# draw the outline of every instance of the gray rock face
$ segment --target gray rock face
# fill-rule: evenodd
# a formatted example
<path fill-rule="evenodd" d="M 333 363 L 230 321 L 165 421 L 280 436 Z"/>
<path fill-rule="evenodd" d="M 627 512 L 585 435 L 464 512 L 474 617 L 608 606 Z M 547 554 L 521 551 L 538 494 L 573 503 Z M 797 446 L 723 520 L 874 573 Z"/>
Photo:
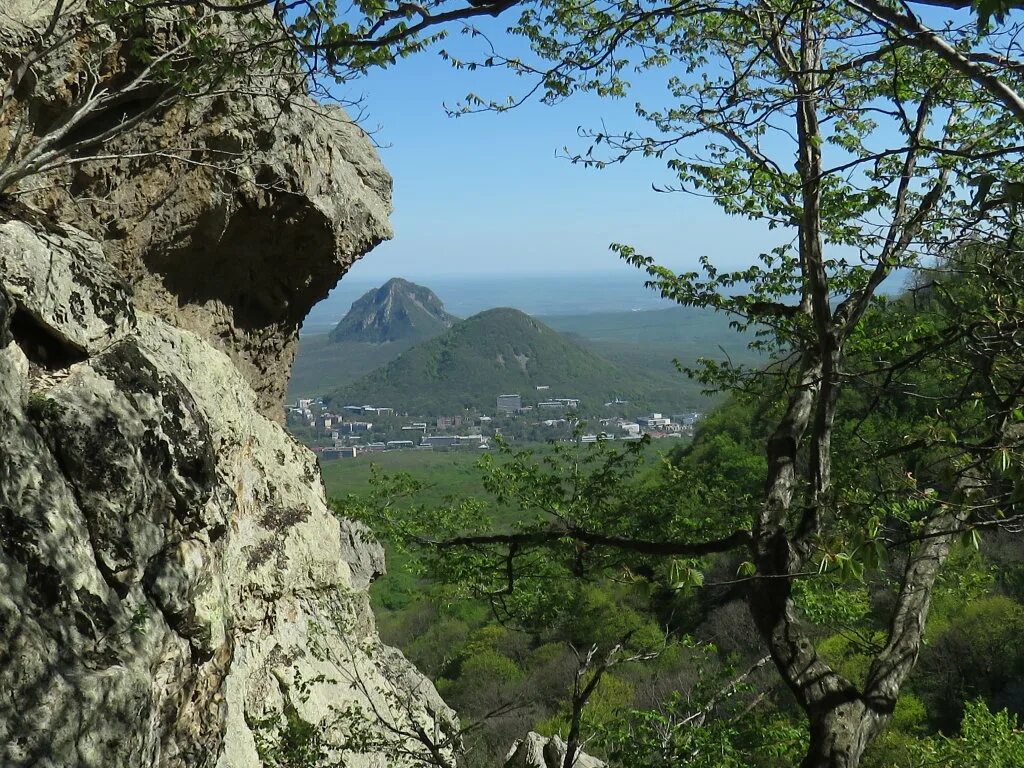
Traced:
<path fill-rule="evenodd" d="M 84 162 L 56 172 L 45 182 L 36 178 L 29 186 L 43 188 L 29 197 L 32 203 L 94 237 L 132 295 L 135 306 L 203 337 L 230 357 L 254 389 L 261 413 L 279 418 L 301 323 L 312 305 L 322 298 L 359 257 L 390 235 L 391 180 L 365 133 L 339 108 L 323 106 L 294 91 L 294 82 L 253 72 L 251 81 L 241 81 L 221 94 L 178 106 L 105 145 L 104 153 L 132 156 L 132 162 Z M 65 105 L 67 75 L 77 64 L 63 50 L 57 59 L 38 65 L 29 116 L 32 130 L 42 134 Z M 54 0 L 5 1 L 0 17 L 0 68 L 14 64 L 14 54 L 44 19 Z M 0 152 L 12 127 L 0 124 Z"/>
<path fill-rule="evenodd" d="M 566 759 L 567 745 L 558 737 L 547 738 L 535 732 L 529 732 L 525 738 L 513 743 L 503 768 L 563 768 Z M 573 768 L 605 768 L 605 763 L 580 751 L 573 761 Z"/>
<path fill-rule="evenodd" d="M 412 765 L 417 730 L 454 733 L 454 719 L 431 685 L 396 651 L 379 643 L 365 589 L 383 569 L 382 551 L 357 524 L 338 521 L 328 510 L 314 457 L 259 411 L 257 395 L 231 358 L 200 337 L 139 308 L 88 235 L 12 208 L 0 228 L 0 419 L 4 443 L 0 455 L 0 713 L 0 766 L 134 768 L 138 766 L 256 768 L 290 721 L 311 723 L 324 753 L 346 756 L 346 765 L 378 767 Z"/>
<path fill-rule="evenodd" d="M 321 107 L 303 96 L 279 99 L 288 82 L 261 82 L 258 94 L 241 82 L 231 93 L 175 108 L 104 147 L 109 154 L 127 153 L 132 161 L 79 163 L 36 180 L 21 202 L 0 201 L 0 690 L 0 767 L 9 768 L 254 768 L 279 764 L 271 757 L 281 746 L 311 750 L 355 768 L 417 765 L 418 734 L 453 735 L 458 725 L 430 683 L 377 635 L 365 588 L 383 569 L 383 552 L 357 524 L 337 520 L 328 509 L 315 457 L 289 437 L 277 421 L 299 327 L 307 311 L 365 251 L 389 236 L 390 180 L 368 140 L 341 110 Z M 63 106 L 76 49 L 35 69 L 31 96 L 19 93 L 5 115 L 39 136 Z M 0 67 L 9 67 L 54 0 L 11 0 L 0 9 Z M 0 152 L 5 152 L 14 124 L 0 122 Z M 231 157 L 231 164 L 203 162 L 210 157 Z"/>
<path fill-rule="evenodd" d="M 361 255 L 392 235 L 389 223 L 391 179 L 381 165 L 369 141 L 341 110 L 309 104 L 286 112 L 269 99 L 225 95 L 218 103 L 199 104 L 121 140 L 115 150 L 138 154 L 163 146 L 235 147 L 234 178 L 206 167 L 158 159 L 145 160 L 129 172 L 110 164 L 86 163 L 76 172 L 85 197 L 99 202 L 59 197 L 45 204 L 62 218 L 99 238 L 112 263 L 130 287 L 137 307 L 197 333 L 230 356 L 257 394 L 260 411 L 275 418 L 280 414 L 301 323 L 309 311 Z"/>
<path fill-rule="evenodd" d="M 0 209 L 0 272 L 4 275 L 7 288 L 21 310 L 19 321 L 22 340 L 35 336 L 27 352 L 33 357 L 55 363 L 72 356 L 82 357 L 102 349 L 135 323 L 134 312 L 127 287 L 114 270 L 108 266 L 97 243 L 80 232 L 66 227 L 24 208 L 18 209 L 9 206 Z"/>

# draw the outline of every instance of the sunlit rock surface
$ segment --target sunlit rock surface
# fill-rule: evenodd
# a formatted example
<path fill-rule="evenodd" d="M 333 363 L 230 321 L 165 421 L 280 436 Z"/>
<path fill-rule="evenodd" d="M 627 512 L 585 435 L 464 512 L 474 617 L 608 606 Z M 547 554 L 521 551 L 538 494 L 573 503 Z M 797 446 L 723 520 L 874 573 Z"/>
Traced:
<path fill-rule="evenodd" d="M 319 107 L 301 95 L 288 104 L 274 97 L 273 85 L 258 96 L 244 89 L 170 111 L 105 148 L 134 159 L 77 164 L 39 180 L 31 194 L 0 202 L 0 694 L 0 766 L 7 768 L 254 768 L 289 739 L 304 738 L 329 755 L 345 751 L 346 765 L 385 767 L 412 764 L 422 733 L 444 741 L 457 725 L 431 684 L 377 636 L 365 589 L 383 569 L 383 553 L 356 525 L 336 519 L 328 508 L 315 458 L 285 432 L 278 422 L 297 333 L 306 312 L 362 254 L 389 236 L 390 180 L 369 141 L 339 109 Z M 37 92 L 5 113 L 40 134 L 63 98 L 59 83 L 75 65 L 72 53 L 38 72 Z M 47 2 L 14 0 L 0 12 L 0 64 L 10 66 L 16 47 L 45 16 Z M 219 151 L 232 157 L 230 170 L 168 157 L 171 145 Z M 0 152 L 11 135 L 11 124 L 0 124 Z"/>
<path fill-rule="evenodd" d="M 530 732 L 524 739 L 518 740 L 513 744 L 506 758 L 504 768 L 564 768 L 567 750 L 567 745 L 558 737 L 547 738 L 535 732 Z M 573 768 L 605 768 L 605 763 L 582 752 L 578 752 L 573 761 Z"/>
<path fill-rule="evenodd" d="M 0 766 L 258 766 L 258 744 L 272 742 L 283 715 L 322 725 L 325 744 L 344 745 L 357 729 L 447 725 L 449 713 L 429 682 L 377 638 L 365 590 L 383 566 L 381 552 L 354 524 L 340 523 L 328 510 L 315 458 L 258 409 L 258 397 L 231 359 L 201 337 L 137 308 L 93 241 L 69 227 L 9 207 L 0 223 L 0 423 L 5 442 L 0 457 L 0 688 Z M 386 752 L 373 750 L 350 763 L 380 767 L 397 764 Z M 337 716 L 352 704 L 364 719 Z"/>
<path fill-rule="evenodd" d="M 197 334 L 228 355 L 256 393 L 260 412 L 279 418 L 301 323 L 312 306 L 324 297 L 356 259 L 390 236 L 391 180 L 367 135 L 338 107 L 321 105 L 304 95 L 285 64 L 277 74 L 254 71 L 250 80 L 232 84 L 217 95 L 183 104 L 104 144 L 103 154 L 128 156 L 130 160 L 75 163 L 24 185 L 32 191 L 25 199 L 96 238 L 138 307 Z M 35 88 L 27 105 L 16 101 L 6 111 L 9 123 L 0 122 L 0 150 L 5 151 L 15 123 L 25 116 L 31 135 L 44 133 L 68 104 L 77 46 L 67 46 L 33 68 Z M 5 0 L 0 6 L 0 70 L 17 65 L 16 52 L 42 23 L 55 0 Z M 92 131 L 131 115 L 101 115 L 93 120 Z M 112 35 L 99 24 L 91 34 L 101 43 Z M 142 110 L 147 105 L 132 103 L 130 110 Z M 115 78 L 122 74 L 113 68 L 106 76 Z"/>

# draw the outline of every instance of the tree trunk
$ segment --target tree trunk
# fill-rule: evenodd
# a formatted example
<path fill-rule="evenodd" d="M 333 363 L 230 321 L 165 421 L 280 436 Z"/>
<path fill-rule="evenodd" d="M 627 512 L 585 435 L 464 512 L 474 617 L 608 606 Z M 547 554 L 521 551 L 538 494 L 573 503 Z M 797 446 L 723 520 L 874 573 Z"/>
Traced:
<path fill-rule="evenodd" d="M 800 768 L 857 768 L 867 746 L 889 717 L 883 710 L 871 705 L 854 684 L 835 671 L 817 652 L 812 639 L 800 626 L 792 600 L 790 578 L 763 578 L 753 583 L 747 596 L 753 619 L 769 649 L 778 670 L 806 714 L 811 741 Z M 771 540 L 761 540 L 758 565 L 763 574 L 785 574 L 790 563 L 790 545 L 780 530 Z"/>
<path fill-rule="evenodd" d="M 800 768 L 857 768 L 868 745 L 883 723 L 877 713 L 872 712 L 860 697 L 837 702 L 831 706 L 825 700 L 809 714 L 810 726 L 810 744 Z"/>

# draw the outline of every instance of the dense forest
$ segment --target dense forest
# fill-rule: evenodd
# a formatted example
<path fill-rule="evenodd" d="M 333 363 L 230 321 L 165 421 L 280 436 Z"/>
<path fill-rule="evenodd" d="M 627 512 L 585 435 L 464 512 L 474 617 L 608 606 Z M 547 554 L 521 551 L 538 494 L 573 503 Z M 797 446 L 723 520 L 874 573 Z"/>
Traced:
<path fill-rule="evenodd" d="M 335 502 L 339 514 L 362 517 L 397 546 L 394 572 L 375 587 L 382 632 L 428 674 L 464 720 L 467 767 L 499 764 L 511 740 L 527 730 L 568 737 L 577 713 L 579 734 L 589 753 L 628 766 L 799 766 L 809 739 L 798 702 L 771 665 L 769 653 L 745 604 L 755 574 L 742 548 L 693 558 L 632 551 L 611 538 L 667 542 L 731 529 L 755 514 L 767 466 L 763 449 L 783 403 L 785 373 L 757 391 L 736 394 L 704 420 L 692 442 L 654 460 L 648 447 L 612 448 L 611 444 L 558 446 L 533 452 L 511 449 L 480 461 L 480 492 L 459 498 L 411 474 L 377 478 L 373 492 Z M 967 440 L 984 420 L 972 396 L 951 404 L 955 392 L 983 385 L 956 329 L 972 324 L 981 337 L 988 313 L 1013 311 L 1021 297 L 992 302 L 973 279 L 983 260 L 921 273 L 902 297 L 878 300 L 865 318 L 865 339 L 854 353 L 870 361 L 879 348 L 928 360 L 900 371 L 868 373 L 846 392 L 837 415 L 834 441 L 837 515 L 830 538 L 821 538 L 803 573 L 793 580 L 792 601 L 816 654 L 846 679 L 863 686 L 884 646 L 926 506 L 955 485 L 950 427 L 936 437 L 936 408 L 955 408 L 956 440 Z M 999 510 L 955 532 L 944 569 L 936 579 L 918 663 L 883 730 L 863 755 L 862 766 L 1012 766 L 1024 759 L 1024 686 L 1024 551 L 1016 535 L 1018 476 L 997 457 L 994 480 L 1005 487 Z M 509 551 L 494 552 L 497 541 L 478 538 L 456 552 L 436 545 L 442 538 L 477 531 L 532 534 L 555 527 L 558 520 L 576 520 L 610 538 L 586 542 L 579 527 L 542 546 L 533 546 L 507 573 Z M 579 701 L 579 679 L 598 681 L 589 698 Z"/>
<path fill-rule="evenodd" d="M 664 160 L 675 190 L 710 198 L 727 214 L 783 233 L 741 269 L 723 270 L 712 256 L 700 256 L 692 271 L 677 272 L 625 242 L 611 247 L 666 299 L 727 315 L 763 357 L 755 366 L 704 359 L 686 373 L 729 399 L 688 446 L 653 468 L 643 463 L 643 447 L 560 445 L 538 454 L 506 448 L 502 459 L 484 459 L 484 496 L 416 505 L 421 486 L 411 478 L 382 479 L 372 497 L 339 507 L 415 558 L 430 592 L 388 619 L 390 630 L 466 718 L 466 762 L 493 765 L 512 733 L 530 727 L 566 740 L 565 768 L 585 751 L 617 765 L 788 766 L 1019 765 L 1024 747 L 1019 729 L 1020 511 L 1024 374 L 1019 353 L 1024 287 L 1019 239 L 1024 103 L 1015 89 L 1020 70 L 1010 70 L 1017 29 L 1004 8 L 985 8 L 935 32 L 909 9 L 867 0 L 852 3 L 617 5 L 601 14 L 562 4 L 523 15 L 512 31 L 528 39 L 537 62 L 492 57 L 485 62 L 537 77 L 542 98 L 553 103 L 578 93 L 625 97 L 635 75 L 666 80 L 666 98 L 636 104 L 641 129 L 580 129 L 589 146 L 565 154 L 575 164 L 599 170 L 637 156 Z M 909 273 L 914 281 L 894 299 L 882 289 Z M 509 107 L 475 96 L 463 112 Z"/>

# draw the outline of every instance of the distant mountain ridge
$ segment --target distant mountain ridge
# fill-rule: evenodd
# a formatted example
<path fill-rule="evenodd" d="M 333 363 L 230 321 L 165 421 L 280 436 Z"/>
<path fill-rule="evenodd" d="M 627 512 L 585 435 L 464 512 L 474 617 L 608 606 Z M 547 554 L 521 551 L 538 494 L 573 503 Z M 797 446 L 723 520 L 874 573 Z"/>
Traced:
<path fill-rule="evenodd" d="M 346 315 L 329 334 L 330 341 L 337 343 L 350 342 L 374 343 L 399 342 L 413 342 L 434 337 L 451 327 L 458 320 L 445 310 L 443 303 L 430 289 L 401 278 L 392 278 L 380 287 L 369 291 L 353 303 Z"/>
<path fill-rule="evenodd" d="M 326 397 L 335 407 L 351 403 L 371 403 L 389 406 L 402 411 L 421 414 L 455 412 L 467 407 L 492 412 L 497 394 L 520 392 L 526 405 L 548 397 L 582 398 L 588 406 L 600 406 L 617 396 L 640 402 L 665 396 L 663 382 L 652 379 L 641 370 L 625 370 L 519 310 L 500 308 L 482 312 L 458 323 L 435 338 L 417 344 L 386 365 L 348 385 L 338 388 Z M 537 386 L 547 387 L 541 398 Z"/>

